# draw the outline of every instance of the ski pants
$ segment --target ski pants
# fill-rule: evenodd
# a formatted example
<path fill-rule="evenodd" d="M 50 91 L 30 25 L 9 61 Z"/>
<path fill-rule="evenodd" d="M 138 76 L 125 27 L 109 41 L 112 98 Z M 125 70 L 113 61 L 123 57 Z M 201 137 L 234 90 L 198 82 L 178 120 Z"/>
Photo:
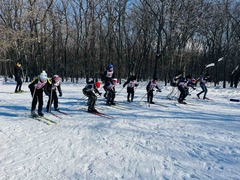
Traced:
<path fill-rule="evenodd" d="M 207 89 L 206 85 L 204 83 L 200 83 L 200 87 L 202 88 L 202 91 L 197 94 L 199 95 L 201 94 L 204 93 L 203 100 L 205 98 L 208 90 Z"/>
<path fill-rule="evenodd" d="M 148 103 L 152 103 L 153 101 L 153 90 L 147 90 L 147 101 Z"/>
<path fill-rule="evenodd" d="M 95 105 L 97 100 L 97 96 L 91 91 L 89 92 L 85 92 L 84 90 L 83 94 L 84 92 L 84 95 L 88 97 L 88 109 L 91 110 L 95 109 Z"/>
<path fill-rule="evenodd" d="M 17 83 L 15 90 L 15 92 L 22 90 L 21 89 L 22 83 L 23 83 L 21 79 L 22 78 L 17 78 L 15 79 Z"/>
<path fill-rule="evenodd" d="M 115 95 L 115 90 L 113 89 L 109 89 L 111 90 L 107 90 L 107 103 L 114 103 Z"/>
<path fill-rule="evenodd" d="M 184 100 L 185 100 L 185 99 L 189 93 L 188 88 L 186 88 L 182 86 L 179 85 L 178 88 L 180 92 L 180 95 L 178 101 L 181 102 Z"/>
<path fill-rule="evenodd" d="M 52 107 L 51 106 L 54 100 L 54 108 L 57 109 L 58 107 L 58 98 L 56 90 L 52 90 L 52 95 L 49 96 L 49 98 L 46 109 L 48 110 L 46 111 L 52 110 L 48 107 Z"/>
<path fill-rule="evenodd" d="M 30 89 L 32 97 L 33 97 L 32 100 L 32 104 L 31 111 L 35 110 L 36 109 L 37 101 L 38 103 L 38 112 L 42 112 L 43 102 L 43 89 Z"/>
<path fill-rule="evenodd" d="M 128 95 L 127 96 L 127 100 L 130 101 L 130 95 L 131 97 L 131 101 L 133 101 L 134 95 L 134 88 L 130 87 L 127 87 L 127 91 Z"/>

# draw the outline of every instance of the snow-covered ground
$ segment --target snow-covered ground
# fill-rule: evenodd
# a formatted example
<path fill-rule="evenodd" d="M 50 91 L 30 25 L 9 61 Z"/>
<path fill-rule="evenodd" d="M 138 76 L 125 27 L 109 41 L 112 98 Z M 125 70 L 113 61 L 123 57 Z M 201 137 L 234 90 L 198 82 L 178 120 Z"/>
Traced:
<path fill-rule="evenodd" d="M 240 179 L 240 102 L 229 102 L 230 98 L 240 99 L 240 89 L 215 87 L 209 85 L 208 97 L 213 100 L 207 101 L 196 99 L 196 93 L 200 91 L 199 85 L 196 91 L 192 91 L 186 100 L 190 105 L 178 105 L 175 100 L 167 100 L 166 96 L 171 90 L 170 86 L 165 87 L 159 82 L 162 92 L 154 95 L 154 101 L 165 106 L 146 104 L 145 89 L 147 82 L 141 82 L 135 93 L 135 103 L 126 103 L 126 88 L 121 91 L 122 85 L 117 86 L 116 102 L 122 106 L 115 108 L 106 106 L 103 96 L 98 98 L 96 109 L 114 117 L 109 119 L 91 114 L 78 109 L 86 107 L 86 101 L 83 97 L 82 90 L 84 82 L 78 84 L 62 83 L 63 97 L 59 97 L 59 108 L 69 115 L 58 114 L 59 118 L 44 112 L 45 116 L 57 122 L 49 126 L 30 117 L 31 96 L 26 82 L 23 86 L 24 93 L 18 94 L 13 93 L 15 88 L 15 82 L 2 83 L 4 79 L 0 79 L 0 180 L 50 180 L 54 179 L 58 180 L 95 179 L 103 180 L 108 179 L 142 179 L 146 180 L 163 179 L 217 179 Z M 44 110 L 46 105 L 47 96 L 44 96 Z"/>

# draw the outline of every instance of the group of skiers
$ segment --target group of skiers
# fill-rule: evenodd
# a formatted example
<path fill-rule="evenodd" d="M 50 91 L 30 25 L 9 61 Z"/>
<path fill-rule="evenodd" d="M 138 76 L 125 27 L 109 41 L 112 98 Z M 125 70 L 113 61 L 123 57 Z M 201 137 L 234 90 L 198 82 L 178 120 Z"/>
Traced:
<path fill-rule="evenodd" d="M 62 96 L 62 92 L 60 82 L 60 78 L 58 75 L 54 75 L 50 80 L 47 76 L 47 73 L 43 70 L 40 75 L 35 78 L 29 85 L 28 87 L 29 87 L 32 97 L 31 115 L 34 116 L 36 116 L 37 115 L 35 111 L 37 103 L 38 101 L 38 114 L 39 116 L 43 116 L 44 115 L 42 111 L 43 109 L 43 92 L 49 97 L 48 102 L 46 107 L 46 111 L 49 112 L 51 111 L 51 106 L 54 100 L 54 110 L 58 111 L 59 110 L 58 105 L 58 98 L 56 90 L 58 90 L 60 98 Z"/>
<path fill-rule="evenodd" d="M 60 82 L 60 78 L 58 75 L 54 75 L 51 79 L 48 78 L 47 73 L 43 70 L 28 86 L 30 90 L 32 97 L 31 115 L 34 116 L 43 116 L 43 92 L 49 97 L 48 102 L 46 108 L 46 112 L 50 112 L 53 101 L 54 103 L 54 110 L 59 111 L 58 102 L 57 89 L 60 97 L 62 94 L 61 86 Z M 173 88 L 169 95 L 167 96 L 170 100 L 176 90 L 177 89 L 180 94 L 178 98 L 178 103 L 186 104 L 185 100 L 189 93 L 189 88 L 195 89 L 196 84 L 199 80 L 202 91 L 197 94 L 198 99 L 203 92 L 203 99 L 209 99 L 206 97 L 207 91 L 206 83 L 210 81 L 210 77 L 208 73 L 206 73 L 201 77 L 196 80 L 190 75 L 184 77 L 182 71 L 179 71 L 173 79 L 171 85 Z M 117 83 L 117 79 L 115 76 L 113 64 L 109 64 L 106 69 L 102 75 L 101 80 L 104 83 L 103 88 L 105 91 L 104 96 L 106 99 L 106 104 L 112 106 L 110 105 L 115 105 L 115 97 L 116 95 L 115 86 Z M 102 93 L 99 92 L 98 88 L 100 88 L 100 82 L 90 79 L 82 90 L 83 94 L 88 98 L 88 112 L 97 112 L 95 106 L 97 99 L 97 94 L 101 96 Z M 127 101 L 132 103 L 134 96 L 135 88 L 139 86 L 135 75 L 131 75 L 123 85 L 123 88 L 127 86 Z M 153 78 L 147 85 L 146 87 L 147 103 L 154 104 L 153 100 L 154 94 L 153 92 L 156 91 L 156 93 L 161 92 L 161 90 L 158 86 L 157 82 L 157 78 Z M 22 82 L 21 78 L 23 74 L 20 61 L 15 66 L 15 79 L 17 83 L 15 93 L 22 92 L 21 88 Z M 36 115 L 35 110 L 38 102 L 38 110 Z"/>

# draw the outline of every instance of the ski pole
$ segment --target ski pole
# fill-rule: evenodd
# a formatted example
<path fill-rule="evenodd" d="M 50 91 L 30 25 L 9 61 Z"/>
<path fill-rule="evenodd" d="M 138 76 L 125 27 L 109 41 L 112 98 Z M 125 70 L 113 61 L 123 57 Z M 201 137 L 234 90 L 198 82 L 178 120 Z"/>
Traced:
<path fill-rule="evenodd" d="M 158 91 L 156 91 L 156 92 L 153 96 L 153 97 L 157 95 Z"/>
<path fill-rule="evenodd" d="M 122 89 L 115 95 L 118 95 L 124 88 L 123 86 Z"/>
<path fill-rule="evenodd" d="M 74 104 L 69 107 L 71 107 L 78 103 L 80 101 L 86 99 L 86 98 L 85 94 L 84 96 L 77 100 Z"/>
<path fill-rule="evenodd" d="M 51 91 L 49 99 L 49 103 L 48 106 L 49 104 L 48 111 L 49 112 L 51 112 L 52 98 L 53 89 L 51 87 Z"/>
<path fill-rule="evenodd" d="M 143 99 L 150 91 L 151 89 L 146 93 L 145 94 L 137 103 L 140 103 Z"/>

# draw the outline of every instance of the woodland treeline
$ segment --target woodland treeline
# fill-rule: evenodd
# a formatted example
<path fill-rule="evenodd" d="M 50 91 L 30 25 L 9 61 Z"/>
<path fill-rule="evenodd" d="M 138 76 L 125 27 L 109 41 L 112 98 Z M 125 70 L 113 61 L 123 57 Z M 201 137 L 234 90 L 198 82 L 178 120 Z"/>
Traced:
<path fill-rule="evenodd" d="M 13 73 L 13 68 L 16 62 L 20 61 L 27 75 L 31 78 L 37 75 L 44 69 L 50 75 L 59 74 L 65 81 L 67 77 L 72 79 L 85 78 L 99 78 L 109 63 L 113 64 L 118 79 L 125 78 L 134 73 L 139 80 L 146 80 L 154 76 L 167 83 L 178 70 L 183 70 L 186 75 L 191 73 L 193 77 L 199 77 L 204 71 L 208 71 L 216 84 L 220 81 L 224 81 L 224 85 L 230 78 L 231 73 L 240 63 L 240 0 L 0 0 L 0 74 L 7 76 Z M 215 62 L 215 66 L 205 69 L 206 65 Z M 222 57 L 223 61 L 217 61 Z"/>

